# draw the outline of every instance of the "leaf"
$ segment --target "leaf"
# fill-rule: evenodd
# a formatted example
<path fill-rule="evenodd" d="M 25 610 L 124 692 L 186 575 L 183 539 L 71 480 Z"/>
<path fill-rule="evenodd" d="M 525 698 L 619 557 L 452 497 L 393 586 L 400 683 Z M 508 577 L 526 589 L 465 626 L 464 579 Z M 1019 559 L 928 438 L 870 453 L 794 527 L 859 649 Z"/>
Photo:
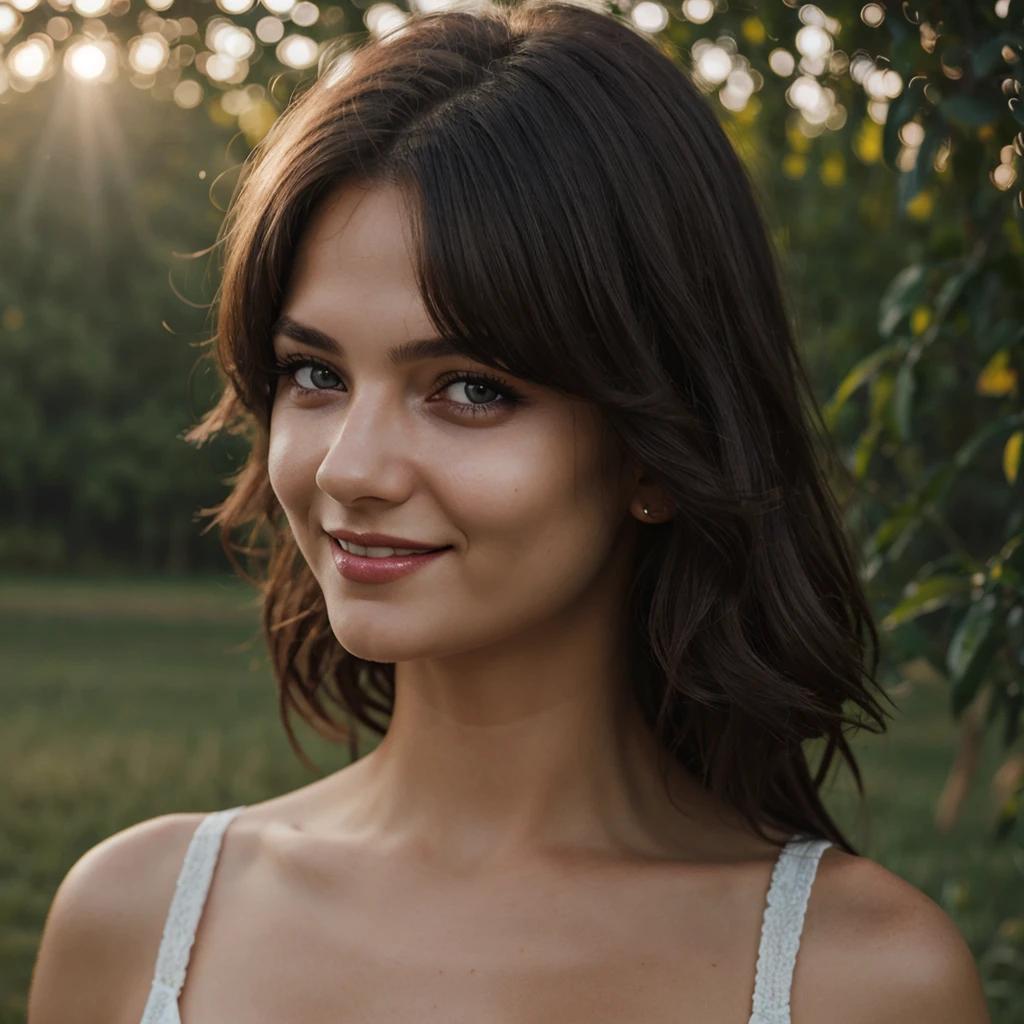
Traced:
<path fill-rule="evenodd" d="M 1022 444 L 1024 440 L 1024 431 L 1018 430 L 1010 436 L 1004 447 L 1003 456 L 1003 469 L 1005 478 L 1012 486 L 1016 481 L 1020 465 Z"/>
<path fill-rule="evenodd" d="M 836 390 L 825 409 L 825 419 L 830 429 L 834 426 L 839 411 L 852 394 L 873 376 L 886 361 L 899 350 L 899 343 L 893 343 L 879 348 L 856 364 L 847 374 Z"/>
<path fill-rule="evenodd" d="M 1004 348 L 993 355 L 981 372 L 977 380 L 975 389 L 977 394 L 998 397 L 1004 396 L 1016 388 L 1017 380 L 1017 372 L 1010 365 L 1010 355 L 1009 350 Z"/>
<path fill-rule="evenodd" d="M 986 41 L 975 50 L 971 58 L 971 68 L 974 75 L 979 78 L 989 75 L 998 64 L 1002 63 L 1001 52 L 1003 47 L 1008 45 L 1019 51 L 1024 41 L 1018 36 L 1012 33 L 1002 32 Z"/>
<path fill-rule="evenodd" d="M 960 92 L 947 97 L 940 102 L 937 108 L 944 117 L 953 122 L 969 128 L 976 128 L 996 123 L 1001 119 L 1003 112 L 1002 104 L 966 93 Z"/>
<path fill-rule="evenodd" d="M 968 593 L 971 586 L 969 576 L 944 574 L 928 578 L 918 583 L 912 594 L 903 598 L 885 617 L 881 624 L 883 629 L 890 630 L 914 619 L 948 605 L 951 601 Z"/>
<path fill-rule="evenodd" d="M 871 457 L 874 452 L 880 431 L 878 425 L 872 425 L 862 434 L 855 453 L 853 470 L 854 476 L 858 479 L 864 479 L 867 473 Z"/>
<path fill-rule="evenodd" d="M 951 706 L 954 717 L 958 718 L 975 697 L 1001 639 L 995 612 L 995 595 L 987 594 L 982 598 L 972 603 L 958 625 L 947 651 L 947 666 L 951 689 Z"/>
<path fill-rule="evenodd" d="M 921 264 L 911 264 L 903 269 L 892 281 L 883 296 L 879 306 L 879 333 L 884 337 L 890 336 L 902 318 L 917 305 L 923 293 L 925 284 L 925 267 Z"/>
<path fill-rule="evenodd" d="M 893 414 L 898 438 L 905 443 L 909 439 L 911 432 L 910 415 L 915 387 L 915 382 L 912 364 L 908 361 L 904 361 L 896 376 L 893 398 Z"/>
<path fill-rule="evenodd" d="M 929 479 L 921 490 L 919 496 L 920 501 L 938 501 L 958 474 L 995 438 L 1001 435 L 1004 431 L 1013 429 L 1024 424 L 1024 413 L 1018 413 L 1001 421 L 988 424 L 980 429 L 958 449 L 951 460 L 940 467 Z"/>

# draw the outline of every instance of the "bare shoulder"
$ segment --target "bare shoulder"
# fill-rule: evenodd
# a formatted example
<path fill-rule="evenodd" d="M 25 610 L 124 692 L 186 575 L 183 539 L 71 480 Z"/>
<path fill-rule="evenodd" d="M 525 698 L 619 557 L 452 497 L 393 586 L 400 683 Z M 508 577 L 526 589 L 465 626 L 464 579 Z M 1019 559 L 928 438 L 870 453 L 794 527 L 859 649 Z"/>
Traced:
<path fill-rule="evenodd" d="M 27 1024 L 56 1024 L 73 1020 L 81 1024 L 105 1024 L 138 1023 L 143 1011 L 171 898 L 190 840 L 204 815 L 200 813 L 173 813 L 147 820 L 110 836 L 83 854 L 63 879 L 50 906 L 36 960 L 29 997 Z"/>
<path fill-rule="evenodd" d="M 873 861 L 831 848 L 823 854 L 812 890 L 793 981 L 792 1010 L 794 1024 L 827 1019 L 836 1024 L 900 1024 L 912 1020 L 926 1020 L 931 1024 L 990 1024 L 985 996 L 972 953 L 952 919 L 923 892 Z"/>

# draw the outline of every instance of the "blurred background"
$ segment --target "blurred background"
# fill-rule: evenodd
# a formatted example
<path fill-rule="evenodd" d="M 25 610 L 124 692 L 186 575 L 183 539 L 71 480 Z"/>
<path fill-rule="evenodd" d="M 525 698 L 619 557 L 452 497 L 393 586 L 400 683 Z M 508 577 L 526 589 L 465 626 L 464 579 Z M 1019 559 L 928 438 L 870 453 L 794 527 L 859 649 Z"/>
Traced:
<path fill-rule="evenodd" d="M 217 381 L 203 360 L 218 277 L 213 243 L 241 164 L 296 91 L 319 75 L 344 75 L 349 51 L 368 37 L 398 31 L 411 12 L 461 6 L 457 0 L 328 4 L 287 0 L 0 0 L 0 1024 L 23 1022 L 32 965 L 48 906 L 63 875 L 85 850 L 116 831 L 158 814 L 256 802 L 311 781 L 283 736 L 252 590 L 231 577 L 214 535 L 203 534 L 197 511 L 220 500 L 246 451 L 237 437 L 194 449 L 180 438 L 217 394 Z M 868 798 L 861 804 L 847 775 L 834 777 L 827 800 L 862 851 L 925 891 L 951 914 L 975 952 L 996 1024 L 1024 1023 L 1024 829 L 1019 811 L 1024 783 L 1024 504 L 1020 474 L 1024 356 L 1024 205 L 1017 179 L 1024 150 L 1024 0 L 801 4 L 787 0 L 607 4 L 690 70 L 751 171 L 782 254 L 805 357 L 851 480 L 836 480 L 885 642 L 882 677 L 897 708 L 888 736 L 857 738 Z M 347 754 L 298 729 L 304 748 L 325 773 L 344 766 Z"/>

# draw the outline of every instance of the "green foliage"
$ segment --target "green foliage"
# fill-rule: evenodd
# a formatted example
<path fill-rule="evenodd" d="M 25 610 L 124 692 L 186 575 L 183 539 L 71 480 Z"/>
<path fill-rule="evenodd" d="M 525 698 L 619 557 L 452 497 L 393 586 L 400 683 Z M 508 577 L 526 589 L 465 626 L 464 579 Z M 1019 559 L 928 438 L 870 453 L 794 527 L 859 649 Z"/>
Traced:
<path fill-rule="evenodd" d="M 19 214 L 0 223 L 0 563 L 9 568 L 97 568 L 109 563 L 182 571 L 201 564 L 221 564 L 217 541 L 191 522 L 196 510 L 223 497 L 222 477 L 238 464 L 241 450 L 224 442 L 196 453 L 179 438 L 213 396 L 214 384 L 207 373 L 194 373 L 207 312 L 184 304 L 170 288 L 169 272 L 192 299 L 202 301 L 201 261 L 171 257 L 209 244 L 218 221 L 195 165 L 216 168 L 224 142 L 223 131 L 171 106 L 159 121 L 151 118 L 152 100 L 131 90 L 89 98 L 94 104 L 76 111 L 47 110 L 48 98 L 39 89 L 5 120 L 0 157 L 0 205 Z M 67 133 L 42 141 L 33 126 L 52 116 L 63 116 Z M 105 150 L 90 131 L 103 118 L 116 128 L 116 145 Z M 94 159 L 103 169 L 91 188 L 79 178 L 80 167 Z M 132 157 L 118 179 L 118 150 Z"/>

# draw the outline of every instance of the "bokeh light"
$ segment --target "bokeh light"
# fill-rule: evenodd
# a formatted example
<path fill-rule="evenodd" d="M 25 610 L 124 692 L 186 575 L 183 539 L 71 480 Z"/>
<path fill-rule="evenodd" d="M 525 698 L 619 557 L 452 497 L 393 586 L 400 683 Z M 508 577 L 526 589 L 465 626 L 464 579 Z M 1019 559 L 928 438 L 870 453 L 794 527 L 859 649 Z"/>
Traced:
<path fill-rule="evenodd" d="M 781 77 L 787 77 L 791 75 L 795 69 L 796 64 L 795 59 L 790 52 L 782 48 L 776 48 L 768 55 L 769 66 L 773 72 Z"/>
<path fill-rule="evenodd" d="M 102 48 L 94 42 L 84 41 L 73 45 L 66 51 L 65 60 L 65 68 L 76 78 L 82 81 L 93 81 L 101 78 L 108 67 L 108 57 Z"/>
<path fill-rule="evenodd" d="M 230 83 L 235 79 L 239 70 L 239 62 L 225 53 L 216 53 L 209 56 L 205 63 L 204 70 L 206 75 L 213 81 Z"/>
<path fill-rule="evenodd" d="M 210 49 L 227 56 L 236 61 L 244 60 L 254 53 L 256 44 L 254 37 L 249 30 L 238 26 L 226 19 L 216 18 L 209 23 L 206 34 L 206 44 Z"/>
<path fill-rule="evenodd" d="M 16 10 L 25 13 L 32 11 L 39 5 L 40 0 L 11 0 L 11 3 Z"/>
<path fill-rule="evenodd" d="M 392 3 L 384 2 L 377 2 L 368 7 L 364 14 L 364 22 L 373 37 L 380 37 L 399 29 L 407 22 L 408 16 L 406 12 Z"/>
<path fill-rule="evenodd" d="M 696 63 L 696 69 L 703 79 L 709 83 L 716 84 L 725 81 L 732 69 L 732 59 L 729 53 L 722 47 L 718 45 L 711 45 L 702 49 Z"/>
<path fill-rule="evenodd" d="M 272 16 L 268 16 L 260 19 L 256 26 L 255 32 L 258 39 L 264 43 L 271 44 L 279 42 L 282 38 L 284 34 L 284 24 L 279 18 Z"/>
<path fill-rule="evenodd" d="M 878 27 L 884 21 L 885 15 L 885 10 L 879 3 L 868 3 L 861 10 L 860 15 L 863 22 L 870 27 Z"/>
<path fill-rule="evenodd" d="M 798 16 L 803 24 L 822 28 L 826 27 L 826 16 L 822 10 L 815 5 L 811 4 L 805 4 L 799 9 Z"/>
<path fill-rule="evenodd" d="M 0 43 L 5 42 L 16 34 L 20 27 L 23 21 L 22 15 L 14 8 L 7 4 L 0 4 Z"/>
<path fill-rule="evenodd" d="M 11 52 L 8 61 L 8 66 L 11 71 L 20 78 L 30 82 L 43 77 L 46 73 L 50 65 L 52 54 L 52 48 L 47 46 L 43 39 L 38 37 L 32 37 L 14 48 Z"/>
<path fill-rule="evenodd" d="M 288 14 L 295 5 L 296 0 L 261 0 L 266 9 L 275 14 Z"/>
<path fill-rule="evenodd" d="M 241 14 L 246 12 L 251 9 L 254 4 L 254 0 L 217 0 L 217 4 L 224 12 L 232 14 Z"/>
<path fill-rule="evenodd" d="M 156 11 L 163 11 L 168 9 L 172 6 L 173 0 L 146 0 L 149 7 Z"/>
<path fill-rule="evenodd" d="M 297 3 L 291 14 L 291 19 L 293 23 L 301 27 L 308 27 L 314 24 L 319 20 L 320 14 L 320 10 L 318 6 L 309 0 L 301 0 L 301 2 Z"/>
<path fill-rule="evenodd" d="M 832 40 L 830 35 L 823 29 L 813 25 L 806 25 L 796 33 L 795 43 L 798 50 L 802 55 L 812 60 L 818 60 L 828 55 L 832 48 Z"/>
<path fill-rule="evenodd" d="M 164 67 L 168 62 L 170 50 L 168 43 L 162 35 L 154 33 L 148 33 L 130 40 L 128 47 L 128 59 L 133 69 L 142 74 L 152 74 Z"/>
<path fill-rule="evenodd" d="M 65 40 L 71 35 L 73 28 L 71 21 L 67 18 L 62 16 L 56 16 L 49 19 L 46 26 L 46 31 L 55 41 L 60 42 Z"/>
<path fill-rule="evenodd" d="M 203 89 L 199 82 L 191 79 L 180 81 L 176 86 L 173 93 L 174 102 L 183 109 L 192 109 L 199 105 L 203 98 Z"/>
<path fill-rule="evenodd" d="M 634 25 L 642 31 L 652 34 L 662 31 L 668 23 L 669 17 L 667 7 L 653 0 L 642 0 L 631 10 L 631 19 Z"/>
<path fill-rule="evenodd" d="M 712 0 L 684 0 L 682 7 L 682 14 L 688 20 L 696 24 L 702 24 L 710 20 L 714 12 L 714 5 Z"/>
<path fill-rule="evenodd" d="M 73 0 L 72 6 L 76 12 L 84 17 L 99 17 L 108 12 L 110 5 L 110 0 Z"/>
<path fill-rule="evenodd" d="M 719 93 L 719 100 L 726 108 L 736 112 L 744 109 L 756 87 L 756 82 L 750 71 L 743 68 L 736 68 L 729 73 L 724 86 Z"/>
<path fill-rule="evenodd" d="M 432 13 L 443 10 L 454 9 L 459 5 L 460 0 L 412 0 L 411 5 L 413 9 L 420 13 Z"/>
<path fill-rule="evenodd" d="M 923 141 L 925 134 L 924 128 L 919 122 L 913 121 L 909 121 L 901 127 L 898 133 L 900 139 L 903 144 L 910 148 L 915 148 L 920 146 Z"/>
<path fill-rule="evenodd" d="M 277 46 L 276 54 L 279 61 L 289 67 L 297 69 L 303 69 L 316 64 L 319 54 L 319 49 L 317 43 L 309 37 L 298 35 L 291 35 L 281 41 Z"/>

